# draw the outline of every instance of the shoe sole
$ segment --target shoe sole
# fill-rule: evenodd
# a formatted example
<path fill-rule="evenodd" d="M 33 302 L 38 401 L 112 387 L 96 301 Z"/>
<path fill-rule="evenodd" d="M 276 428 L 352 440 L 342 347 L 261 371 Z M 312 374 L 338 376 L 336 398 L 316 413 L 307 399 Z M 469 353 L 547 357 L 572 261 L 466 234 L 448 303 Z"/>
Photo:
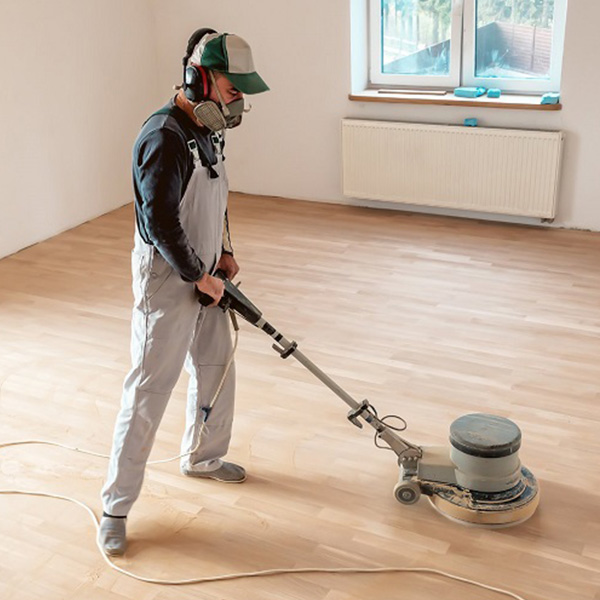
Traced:
<path fill-rule="evenodd" d="M 203 473 L 183 472 L 184 476 L 191 477 L 201 479 L 212 480 L 224 483 L 242 483 L 247 480 L 247 476 L 243 476 L 245 478 L 233 480 L 229 479 L 224 479 Z"/>
<path fill-rule="evenodd" d="M 104 553 L 108 556 L 111 557 L 115 557 L 122 556 L 125 554 L 125 550 L 121 551 L 112 551 L 104 549 L 103 548 Z"/>
<path fill-rule="evenodd" d="M 114 550 L 108 549 L 104 547 L 99 543 L 100 546 L 102 550 L 105 555 L 110 557 L 121 556 L 125 554 L 126 548 L 122 550 Z"/>

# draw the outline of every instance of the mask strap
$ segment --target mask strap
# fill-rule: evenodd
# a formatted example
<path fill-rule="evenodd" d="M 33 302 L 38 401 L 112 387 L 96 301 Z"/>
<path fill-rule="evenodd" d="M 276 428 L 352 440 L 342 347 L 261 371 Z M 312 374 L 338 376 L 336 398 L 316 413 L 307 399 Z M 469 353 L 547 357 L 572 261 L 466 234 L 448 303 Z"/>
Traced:
<path fill-rule="evenodd" d="M 221 107 L 223 113 L 225 117 L 229 117 L 230 113 L 229 109 L 225 103 L 217 85 L 215 77 L 213 71 L 209 70 L 210 77 L 214 88 L 218 97 Z"/>

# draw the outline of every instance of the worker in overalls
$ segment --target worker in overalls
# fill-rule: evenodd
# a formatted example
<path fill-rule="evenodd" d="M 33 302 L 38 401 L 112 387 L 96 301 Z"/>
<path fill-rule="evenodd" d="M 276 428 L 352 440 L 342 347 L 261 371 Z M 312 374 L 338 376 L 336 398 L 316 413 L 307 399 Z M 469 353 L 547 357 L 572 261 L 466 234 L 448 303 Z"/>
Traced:
<path fill-rule="evenodd" d="M 243 95 L 260 93 L 269 89 L 254 68 L 250 46 L 239 36 L 202 29 L 191 35 L 183 62 L 184 81 L 175 97 L 146 121 L 135 142 L 133 156 L 136 226 L 132 265 L 134 301 L 131 341 L 132 369 L 125 379 L 121 407 L 116 423 L 107 479 L 102 491 L 103 512 L 98 540 L 107 555 L 123 555 L 126 547 L 126 518 L 141 489 L 147 460 L 166 406 L 184 364 L 189 376 L 185 429 L 181 449 L 181 470 L 184 475 L 228 482 L 243 482 L 247 475 L 241 466 L 222 460 L 228 451 L 233 419 L 235 378 L 233 367 L 222 377 L 232 351 L 228 316 L 215 306 L 223 294 L 223 282 L 212 274 L 219 268 L 231 279 L 239 272 L 230 241 L 227 212 L 228 182 L 223 162 L 224 130 L 239 125 L 244 111 Z M 214 298 L 213 308 L 204 308 L 198 301 L 198 291 Z M 207 409 L 220 383 L 223 387 L 212 410 Z M 206 421 L 199 445 L 199 432 Z"/>

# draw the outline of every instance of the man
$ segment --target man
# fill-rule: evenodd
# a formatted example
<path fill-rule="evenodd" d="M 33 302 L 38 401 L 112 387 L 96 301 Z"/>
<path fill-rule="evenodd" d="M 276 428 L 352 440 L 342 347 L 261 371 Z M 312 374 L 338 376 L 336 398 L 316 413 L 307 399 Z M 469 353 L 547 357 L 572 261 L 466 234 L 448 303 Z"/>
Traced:
<path fill-rule="evenodd" d="M 223 293 L 223 282 L 212 274 L 219 268 L 231 279 L 239 272 L 229 238 L 227 211 L 228 184 L 223 162 L 224 129 L 239 125 L 243 111 L 243 95 L 269 90 L 254 68 L 250 46 L 238 36 L 202 29 L 191 35 L 183 62 L 184 82 L 175 98 L 146 121 L 134 145 L 133 164 L 136 218 L 135 244 L 132 256 L 134 302 L 131 346 L 132 368 L 124 382 L 121 409 L 117 418 L 107 479 L 102 492 L 103 510 L 98 541 L 108 555 L 122 555 L 126 548 L 126 518 L 141 489 L 146 463 L 161 419 L 174 386 L 184 365 L 190 376 L 182 452 L 181 469 L 184 475 L 240 483 L 246 478 L 243 467 L 222 460 L 228 449 L 232 425 L 235 382 L 233 368 L 227 373 L 218 399 L 210 412 L 206 409 L 215 395 L 232 352 L 227 316 L 218 308 L 203 308 L 197 297 L 199 291 L 213 298 L 215 307 Z M 208 423 L 199 439 L 203 421 Z"/>

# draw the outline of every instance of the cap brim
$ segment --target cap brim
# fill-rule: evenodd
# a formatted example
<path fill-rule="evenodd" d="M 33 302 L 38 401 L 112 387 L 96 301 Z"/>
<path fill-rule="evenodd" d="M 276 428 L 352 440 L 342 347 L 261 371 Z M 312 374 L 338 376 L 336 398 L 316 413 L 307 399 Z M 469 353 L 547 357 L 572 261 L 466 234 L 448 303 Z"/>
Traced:
<path fill-rule="evenodd" d="M 223 73 L 235 87 L 236 89 L 245 94 L 256 94 L 264 92 L 270 89 L 261 77 L 255 72 L 250 73 L 245 73 L 241 74 L 237 73 Z"/>

